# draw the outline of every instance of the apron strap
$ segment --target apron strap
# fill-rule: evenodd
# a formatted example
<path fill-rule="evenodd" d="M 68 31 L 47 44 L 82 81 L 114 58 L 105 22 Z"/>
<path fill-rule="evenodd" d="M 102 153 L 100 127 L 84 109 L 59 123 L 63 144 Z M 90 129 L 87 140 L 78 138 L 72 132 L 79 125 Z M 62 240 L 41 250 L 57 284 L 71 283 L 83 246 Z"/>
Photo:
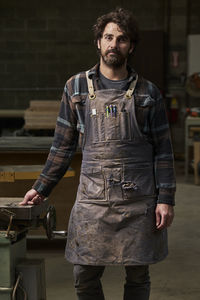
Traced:
<path fill-rule="evenodd" d="M 92 100 L 96 98 L 95 91 L 94 93 L 94 88 L 93 84 L 92 79 L 90 79 L 88 75 L 89 71 L 86 71 L 86 76 L 88 87 L 89 95 L 89 99 Z"/>
<path fill-rule="evenodd" d="M 93 84 L 92 79 L 90 79 L 88 75 L 89 71 L 86 71 L 86 76 L 88 87 L 89 95 L 89 99 L 92 100 L 96 98 L 95 91 L 94 93 L 94 88 Z M 126 98 L 131 99 L 135 89 L 137 83 L 138 77 L 138 75 L 136 75 L 136 79 L 132 81 L 129 88 L 126 93 Z"/>
<path fill-rule="evenodd" d="M 138 75 L 136 75 L 136 79 L 132 81 L 129 88 L 126 93 L 126 98 L 131 99 L 135 89 L 137 82 L 138 78 Z"/>

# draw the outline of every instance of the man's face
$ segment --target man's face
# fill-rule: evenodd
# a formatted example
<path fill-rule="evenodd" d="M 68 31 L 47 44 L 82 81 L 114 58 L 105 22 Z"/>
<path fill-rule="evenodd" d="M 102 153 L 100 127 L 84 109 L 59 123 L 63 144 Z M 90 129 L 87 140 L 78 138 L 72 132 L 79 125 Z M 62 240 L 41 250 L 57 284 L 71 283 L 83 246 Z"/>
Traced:
<path fill-rule="evenodd" d="M 111 22 L 106 25 L 104 31 L 100 40 L 98 40 L 98 49 L 100 50 L 101 58 L 106 65 L 116 68 L 118 68 L 125 64 L 129 55 L 133 50 L 133 46 L 130 41 L 130 40 L 127 35 L 124 34 L 117 24 Z"/>

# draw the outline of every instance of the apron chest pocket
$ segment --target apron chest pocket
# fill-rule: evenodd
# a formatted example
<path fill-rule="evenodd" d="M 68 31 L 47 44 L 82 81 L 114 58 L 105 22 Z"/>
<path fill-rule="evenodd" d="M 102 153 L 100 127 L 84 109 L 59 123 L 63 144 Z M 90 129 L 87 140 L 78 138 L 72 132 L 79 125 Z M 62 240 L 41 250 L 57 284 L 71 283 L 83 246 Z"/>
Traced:
<path fill-rule="evenodd" d="M 86 168 L 84 167 L 81 172 L 80 183 L 80 197 L 79 201 L 86 200 L 105 200 L 105 186 L 103 174 L 101 168 L 95 167 L 90 167 Z"/>
<path fill-rule="evenodd" d="M 105 117 L 105 139 L 108 140 L 119 140 L 120 138 L 119 131 L 119 115 L 118 115 L 115 117 L 114 117 L 110 115 L 107 117 Z"/>
<path fill-rule="evenodd" d="M 94 143 L 110 141 L 116 141 L 131 140 L 131 134 L 130 117 L 130 113 L 128 112 L 121 112 L 115 116 L 111 115 L 107 116 L 103 113 L 99 113 L 98 115 L 92 116 L 91 117 L 91 141 Z"/>
<path fill-rule="evenodd" d="M 130 113 L 128 112 L 121 112 L 120 115 L 120 130 L 121 140 L 129 140 L 131 139 L 131 135 L 130 120 Z"/>
<path fill-rule="evenodd" d="M 124 166 L 123 183 L 122 181 L 123 198 L 126 200 L 133 199 L 133 201 L 135 197 L 148 196 L 155 196 L 155 182 L 154 175 L 153 164 L 145 164 L 137 165 L 133 164 L 135 165 Z"/>

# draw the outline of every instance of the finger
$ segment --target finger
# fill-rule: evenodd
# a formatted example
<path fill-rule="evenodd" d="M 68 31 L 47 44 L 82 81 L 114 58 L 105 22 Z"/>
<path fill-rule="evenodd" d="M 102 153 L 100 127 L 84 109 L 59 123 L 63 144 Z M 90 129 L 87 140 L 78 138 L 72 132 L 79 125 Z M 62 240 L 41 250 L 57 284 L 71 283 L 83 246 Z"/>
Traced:
<path fill-rule="evenodd" d="M 161 221 L 161 217 L 159 212 L 156 212 L 156 227 L 158 227 Z"/>
<path fill-rule="evenodd" d="M 41 204 L 36 200 L 31 200 L 27 202 L 27 205 L 36 205 Z"/>
<path fill-rule="evenodd" d="M 27 202 L 27 205 L 36 205 L 37 203 L 32 200 L 31 200 Z"/>
<path fill-rule="evenodd" d="M 33 204 L 37 205 L 40 204 L 40 199 L 38 195 L 36 196 L 32 199 Z"/>
<path fill-rule="evenodd" d="M 28 195 L 25 195 L 23 201 L 18 204 L 21 205 L 27 205 L 28 201 L 29 201 L 29 199 Z"/>
<path fill-rule="evenodd" d="M 37 199 L 35 196 L 34 198 L 30 199 L 32 198 L 28 198 L 26 202 L 26 205 L 35 205 L 37 203 Z"/>
<path fill-rule="evenodd" d="M 167 224 L 167 216 L 164 214 L 161 215 L 161 220 L 159 226 L 158 224 L 157 229 L 159 229 L 160 230 L 165 228 Z"/>
<path fill-rule="evenodd" d="M 18 204 L 20 205 L 26 205 L 27 203 L 25 199 L 23 201 Z"/>
<path fill-rule="evenodd" d="M 41 204 L 44 198 L 45 197 L 43 197 L 39 195 L 35 195 L 37 196 L 33 197 L 33 199 L 28 202 L 28 203 L 32 204 L 37 205 Z"/>

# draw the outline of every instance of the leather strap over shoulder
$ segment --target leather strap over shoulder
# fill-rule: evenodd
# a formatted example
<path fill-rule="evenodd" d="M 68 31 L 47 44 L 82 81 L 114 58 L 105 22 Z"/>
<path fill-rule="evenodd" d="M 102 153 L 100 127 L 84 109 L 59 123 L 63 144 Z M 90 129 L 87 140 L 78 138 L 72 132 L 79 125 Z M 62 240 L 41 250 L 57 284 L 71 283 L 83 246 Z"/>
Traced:
<path fill-rule="evenodd" d="M 86 71 L 86 76 L 88 87 L 89 95 L 89 99 L 92 100 L 96 98 L 96 94 L 95 93 L 93 84 L 92 79 L 90 79 L 88 75 L 89 71 Z M 137 82 L 138 79 L 138 75 L 136 75 L 136 79 L 131 82 L 130 86 L 125 95 L 127 97 L 125 98 L 131 99 L 135 89 Z"/>
<path fill-rule="evenodd" d="M 89 71 L 86 71 L 86 76 L 88 87 L 89 95 L 89 99 L 92 100 L 96 98 L 95 91 L 94 93 L 94 88 L 93 84 L 92 79 L 90 79 L 88 75 Z"/>
<path fill-rule="evenodd" d="M 129 88 L 126 93 L 126 98 L 131 99 L 135 89 L 138 79 L 138 75 L 136 75 L 136 79 L 132 81 Z"/>

